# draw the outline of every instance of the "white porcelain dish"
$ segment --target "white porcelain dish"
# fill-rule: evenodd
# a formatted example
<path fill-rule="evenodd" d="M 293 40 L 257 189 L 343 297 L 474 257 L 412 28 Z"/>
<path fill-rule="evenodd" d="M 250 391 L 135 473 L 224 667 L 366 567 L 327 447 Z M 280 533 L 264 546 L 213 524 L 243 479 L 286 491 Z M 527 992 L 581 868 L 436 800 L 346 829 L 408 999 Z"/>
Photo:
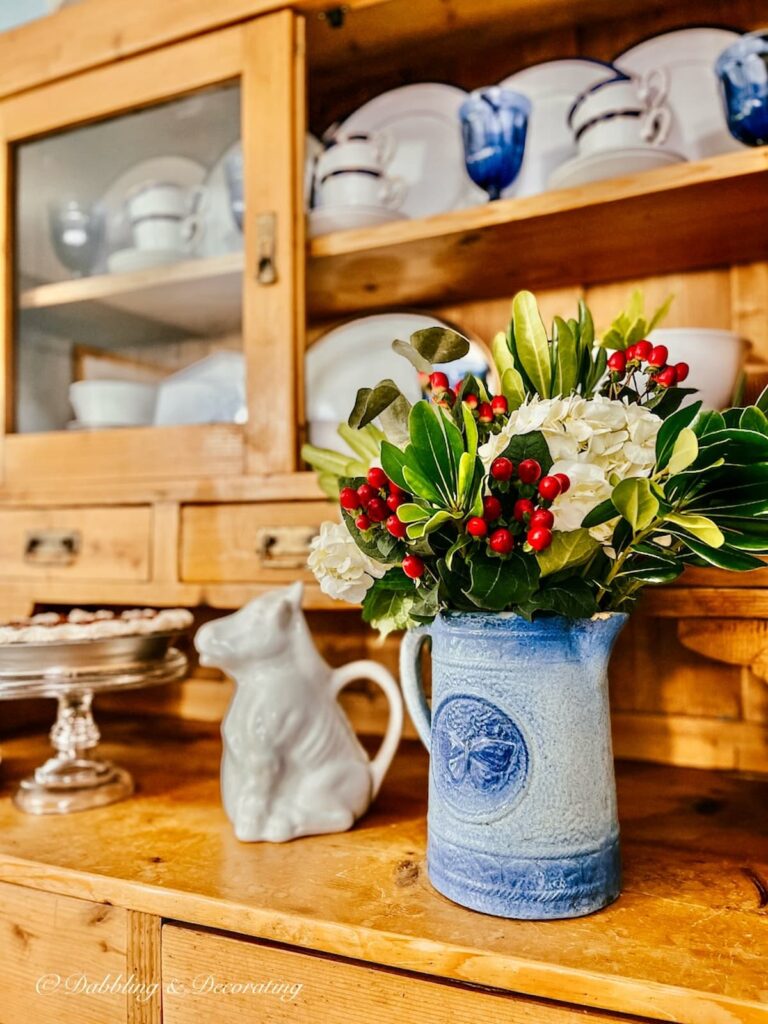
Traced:
<path fill-rule="evenodd" d="M 324 147 L 322 142 L 310 133 L 307 132 L 305 146 L 304 183 L 304 193 L 305 209 L 308 210 L 312 207 L 314 185 L 315 169 L 317 161 L 324 151 Z"/>
<path fill-rule="evenodd" d="M 169 155 L 141 161 L 118 176 L 108 188 L 101 201 L 106 211 L 107 221 L 107 245 L 110 252 L 124 248 L 129 248 L 132 240 L 130 223 L 126 213 L 125 205 L 127 197 L 138 187 L 151 181 L 174 183 L 185 188 L 191 189 L 202 185 L 206 177 L 206 169 L 203 164 L 189 158 Z"/>
<path fill-rule="evenodd" d="M 669 349 L 669 363 L 686 362 L 690 365 L 690 374 L 684 386 L 698 388 L 698 393 L 689 397 L 688 403 L 701 399 L 706 409 L 722 409 L 731 405 L 740 379 L 749 345 L 748 341 L 735 332 L 721 329 L 687 327 L 683 328 L 659 328 L 650 333 L 649 339 L 656 345 L 664 345 Z"/>
<path fill-rule="evenodd" d="M 686 160 L 682 155 L 664 148 L 646 146 L 634 148 L 622 147 L 575 157 L 556 169 L 550 176 L 549 185 L 552 189 L 572 188 L 601 180 L 633 174 L 675 164 Z"/>
<path fill-rule="evenodd" d="M 395 150 L 388 168 L 388 173 L 405 181 L 407 188 L 401 208 L 408 217 L 419 218 L 487 202 L 487 195 L 471 181 L 465 169 L 459 110 L 468 95 L 465 91 L 453 86 L 435 83 L 417 83 L 386 92 L 363 105 L 342 124 L 341 131 L 346 135 L 356 132 L 388 134 L 395 140 Z"/>
<path fill-rule="evenodd" d="M 245 395 L 245 361 L 242 353 L 231 351 L 221 351 L 204 358 L 167 377 L 159 384 L 154 419 L 155 425 L 174 425 L 200 423 L 227 422 L 244 423 L 247 418 Z"/>
<path fill-rule="evenodd" d="M 395 339 L 407 340 L 417 330 L 437 325 L 459 329 L 437 317 L 411 313 L 386 313 L 362 317 L 338 326 L 319 338 L 307 351 L 305 365 L 306 404 L 311 442 L 324 447 L 342 447 L 335 430 L 338 423 L 346 421 L 360 387 L 371 386 L 386 378 L 392 379 L 411 402 L 417 401 L 422 395 L 417 372 L 407 360 L 393 352 L 391 345 Z M 472 348 L 465 360 L 450 365 L 455 371 L 460 364 L 464 372 L 482 372 L 488 368 L 488 361 L 482 346 L 472 340 Z"/>
<path fill-rule="evenodd" d="M 204 186 L 205 190 L 200 208 L 201 227 L 199 249 L 201 255 L 210 256 L 239 251 L 243 248 L 243 236 L 233 218 L 227 184 L 225 166 L 229 157 L 240 149 L 239 140 L 227 148 L 211 169 L 205 180 Z"/>
<path fill-rule="evenodd" d="M 584 58 L 547 61 L 519 71 L 499 83 L 501 87 L 517 91 L 527 96 L 532 104 L 522 168 L 515 182 L 503 192 L 504 197 L 533 195 L 547 190 L 549 176 L 556 168 L 576 155 L 576 145 L 567 123 L 567 115 L 577 96 L 598 82 L 616 77 L 618 71 L 608 63 Z"/>
<path fill-rule="evenodd" d="M 84 427 L 143 426 L 153 422 L 157 390 L 157 385 L 123 380 L 84 380 L 71 383 L 69 392 L 70 401 L 75 412 L 78 424 Z"/>
<path fill-rule="evenodd" d="M 107 260 L 107 266 L 110 273 L 128 273 L 157 267 L 188 260 L 193 258 L 189 251 L 182 249 L 142 249 L 131 247 L 111 253 Z"/>
<path fill-rule="evenodd" d="M 309 237 L 315 237 L 336 231 L 348 230 L 375 226 L 407 218 L 401 210 L 390 209 L 382 206 L 348 205 L 344 206 L 326 206 L 310 210 L 308 216 Z"/>
<path fill-rule="evenodd" d="M 744 148 L 728 131 L 714 67 L 719 54 L 740 36 L 739 32 L 718 28 L 691 28 L 671 31 L 645 40 L 616 57 L 615 63 L 625 73 L 641 76 L 658 69 L 665 70 L 669 79 L 667 102 L 673 113 L 672 125 L 666 143 L 670 149 L 681 153 L 691 161 Z"/>

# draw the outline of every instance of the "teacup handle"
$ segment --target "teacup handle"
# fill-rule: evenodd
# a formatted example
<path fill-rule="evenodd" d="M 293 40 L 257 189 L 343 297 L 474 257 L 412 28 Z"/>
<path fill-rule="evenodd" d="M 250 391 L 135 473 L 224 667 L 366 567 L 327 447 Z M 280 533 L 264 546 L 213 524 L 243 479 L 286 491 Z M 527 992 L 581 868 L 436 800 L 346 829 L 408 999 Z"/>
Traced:
<path fill-rule="evenodd" d="M 375 139 L 375 144 L 379 160 L 382 166 L 387 166 L 395 154 L 396 143 L 392 134 L 383 131 L 377 133 Z"/>
<path fill-rule="evenodd" d="M 406 189 L 406 185 L 403 179 L 399 178 L 382 178 L 381 202 L 390 209 L 397 209 L 402 203 L 405 197 Z"/>
<path fill-rule="evenodd" d="M 667 137 L 671 126 L 671 110 L 667 107 L 661 106 L 652 108 L 644 117 L 641 129 L 641 136 L 643 140 L 651 145 L 661 145 Z"/>
<path fill-rule="evenodd" d="M 643 75 L 639 81 L 637 90 L 639 99 L 651 109 L 658 107 L 664 100 L 667 94 L 669 85 L 669 78 L 667 72 L 662 68 L 655 68 Z"/>
<path fill-rule="evenodd" d="M 402 691 L 406 707 L 421 739 L 427 750 L 431 750 L 431 710 L 424 693 L 421 665 L 421 649 L 426 642 L 431 641 L 431 637 L 427 627 L 420 627 L 408 631 L 401 642 L 400 657 L 400 672 Z"/>
<path fill-rule="evenodd" d="M 203 221 L 204 203 L 208 196 L 208 192 L 205 186 L 199 185 L 190 190 L 189 212 L 182 222 L 182 230 L 186 249 L 192 249 L 195 243 L 199 240 L 202 233 Z"/>
<path fill-rule="evenodd" d="M 389 705 L 389 716 L 387 728 L 383 740 L 377 753 L 370 763 L 372 786 L 371 800 L 376 797 L 400 742 L 403 724 L 403 703 L 400 688 L 390 672 L 380 664 L 371 660 L 359 660 L 348 664 L 334 671 L 331 678 L 332 693 L 335 699 L 348 683 L 356 679 L 370 679 L 379 685 L 384 692 Z"/>

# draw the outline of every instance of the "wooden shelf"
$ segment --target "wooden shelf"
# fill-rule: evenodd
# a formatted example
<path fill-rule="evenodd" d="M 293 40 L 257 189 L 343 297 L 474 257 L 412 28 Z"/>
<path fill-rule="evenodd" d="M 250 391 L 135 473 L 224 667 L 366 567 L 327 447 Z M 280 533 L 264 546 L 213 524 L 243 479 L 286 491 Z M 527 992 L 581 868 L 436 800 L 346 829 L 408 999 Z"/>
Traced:
<path fill-rule="evenodd" d="M 522 287 L 541 289 L 747 262 L 768 257 L 768 146 L 569 189 L 496 202 L 427 218 L 329 234 L 311 240 L 308 282 L 310 312 L 319 317 L 392 306 L 418 305 L 507 296 Z"/>
<path fill-rule="evenodd" d="M 143 319 L 188 335 L 208 335 L 223 334 L 239 329 L 241 323 L 243 258 L 242 251 L 203 259 L 195 259 L 131 272 L 106 274 L 41 285 L 21 291 L 19 306 L 25 314 L 35 312 L 42 327 L 47 317 L 61 327 L 62 320 L 68 318 L 75 322 L 89 317 L 96 306 Z"/>
<path fill-rule="evenodd" d="M 51 816 L 45 823 L 17 812 L 10 797 L 18 780 L 48 755 L 49 741 L 43 733 L 3 741 L 4 790 L 0 804 L 0 881 L 104 903 L 173 920 L 411 972 L 606 1011 L 691 1023 L 763 1020 L 767 1012 L 764 964 L 768 952 L 768 924 L 763 906 L 768 842 L 762 822 L 768 788 L 764 781 L 706 771 L 624 763 L 618 765 L 618 796 L 624 871 L 623 894 L 613 906 L 586 918 L 550 923 L 504 921 L 465 910 L 435 893 L 425 875 L 425 828 L 428 758 L 419 745 L 404 742 L 370 812 L 349 833 L 305 838 L 288 844 L 238 843 L 220 805 L 219 785 L 220 736 L 216 725 L 153 719 L 151 724 L 103 719 L 104 754 L 130 770 L 138 783 L 135 797 L 84 815 Z M 542 1014 L 506 1015 L 504 1020 L 541 1020 Z"/>

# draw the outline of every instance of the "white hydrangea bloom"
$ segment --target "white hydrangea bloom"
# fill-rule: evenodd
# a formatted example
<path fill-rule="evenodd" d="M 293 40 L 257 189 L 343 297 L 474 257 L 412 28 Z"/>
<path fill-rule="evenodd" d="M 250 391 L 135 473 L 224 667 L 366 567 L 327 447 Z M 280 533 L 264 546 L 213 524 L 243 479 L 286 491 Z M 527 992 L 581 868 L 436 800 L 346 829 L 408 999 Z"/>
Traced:
<path fill-rule="evenodd" d="M 571 489 L 553 501 L 552 510 L 555 517 L 554 529 L 564 531 L 577 529 L 588 512 L 610 496 L 612 489 L 611 478 L 620 479 L 648 475 L 655 464 L 655 443 L 661 420 L 644 407 L 600 396 L 589 399 L 574 395 L 567 398 L 545 399 L 533 398 L 511 414 L 502 431 L 490 439 L 479 451 L 486 467 L 506 449 L 511 437 L 537 430 L 543 434 L 554 463 L 550 473 L 564 472 L 571 480 Z M 590 531 L 597 540 L 606 543 L 612 534 L 613 524 L 604 524 Z"/>
<path fill-rule="evenodd" d="M 351 603 L 361 603 L 375 579 L 382 578 L 388 567 L 370 558 L 360 550 L 344 524 L 329 521 L 323 523 L 319 533 L 311 542 L 308 565 L 318 581 L 323 592 L 333 598 Z"/>

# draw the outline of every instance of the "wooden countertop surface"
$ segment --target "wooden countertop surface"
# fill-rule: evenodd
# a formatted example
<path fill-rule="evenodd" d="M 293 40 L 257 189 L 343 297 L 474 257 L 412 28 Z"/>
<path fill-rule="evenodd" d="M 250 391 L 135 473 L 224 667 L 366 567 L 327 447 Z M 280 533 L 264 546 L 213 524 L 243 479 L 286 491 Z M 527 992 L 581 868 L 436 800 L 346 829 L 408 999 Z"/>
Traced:
<path fill-rule="evenodd" d="M 461 909 L 431 890 L 424 868 L 427 757 L 416 743 L 404 743 L 374 808 L 350 833 L 299 840 L 286 845 L 240 844 L 232 834 L 218 800 L 219 739 L 215 729 L 166 720 L 147 724 L 103 720 L 104 752 L 135 773 L 138 794 L 121 804 L 60 818 L 32 818 L 17 811 L 9 798 L 15 783 L 48 753 L 45 736 L 16 738 L 3 742 L 0 772 L 0 879 L 299 947 L 451 979 L 652 1018 L 700 1023 L 768 1021 L 768 780 L 626 762 L 617 766 L 625 877 L 623 896 L 609 909 L 582 920 L 546 923 L 505 921 Z"/>

